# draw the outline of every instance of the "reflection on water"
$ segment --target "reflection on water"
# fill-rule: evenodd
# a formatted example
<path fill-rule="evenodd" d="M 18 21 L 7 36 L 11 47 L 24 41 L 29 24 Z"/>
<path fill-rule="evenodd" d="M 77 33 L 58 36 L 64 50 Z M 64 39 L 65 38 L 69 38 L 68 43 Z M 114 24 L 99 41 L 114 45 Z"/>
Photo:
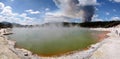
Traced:
<path fill-rule="evenodd" d="M 86 29 L 74 27 L 75 28 L 55 28 L 51 27 L 53 28 L 13 28 L 13 33 L 15 34 L 11 35 L 10 34 L 10 38 L 13 40 L 16 40 L 17 42 L 17 46 L 20 47 L 27 49 L 33 52 L 34 53 L 44 56 L 51 56 L 61 54 L 66 52 L 78 50 L 82 50 L 86 48 L 92 44 L 97 42 L 97 39 L 90 34 L 95 33 L 97 34 L 99 32 L 95 31 L 91 31 Z"/>

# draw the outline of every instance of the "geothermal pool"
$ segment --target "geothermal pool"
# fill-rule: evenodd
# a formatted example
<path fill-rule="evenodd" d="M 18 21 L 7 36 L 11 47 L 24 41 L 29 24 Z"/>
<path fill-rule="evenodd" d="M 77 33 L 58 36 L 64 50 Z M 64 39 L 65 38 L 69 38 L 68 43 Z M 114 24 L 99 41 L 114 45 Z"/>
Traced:
<path fill-rule="evenodd" d="M 17 47 L 22 48 L 24 48 L 31 51 L 36 54 L 40 55 L 41 56 L 51 56 L 58 55 L 69 52 L 78 50 L 82 50 L 88 48 L 90 45 L 95 43 L 98 42 L 98 38 L 95 38 L 97 37 L 93 35 L 97 35 L 103 32 L 89 30 L 89 29 L 80 28 L 76 27 L 66 28 L 60 27 L 62 28 L 52 27 L 44 27 L 42 28 L 13 28 L 12 30 L 14 34 L 10 35 L 9 38 L 16 41 L 17 43 L 16 42 Z"/>

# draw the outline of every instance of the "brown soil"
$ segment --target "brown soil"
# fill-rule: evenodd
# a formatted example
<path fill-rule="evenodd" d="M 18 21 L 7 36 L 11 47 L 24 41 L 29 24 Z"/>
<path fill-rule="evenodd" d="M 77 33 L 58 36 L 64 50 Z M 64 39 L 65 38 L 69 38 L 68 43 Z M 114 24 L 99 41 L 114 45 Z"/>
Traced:
<path fill-rule="evenodd" d="M 107 32 L 104 32 L 100 34 L 97 35 L 97 36 L 99 40 L 100 41 L 101 41 L 108 37 L 109 36 L 105 35 L 109 33 L 109 31 L 105 31 Z"/>

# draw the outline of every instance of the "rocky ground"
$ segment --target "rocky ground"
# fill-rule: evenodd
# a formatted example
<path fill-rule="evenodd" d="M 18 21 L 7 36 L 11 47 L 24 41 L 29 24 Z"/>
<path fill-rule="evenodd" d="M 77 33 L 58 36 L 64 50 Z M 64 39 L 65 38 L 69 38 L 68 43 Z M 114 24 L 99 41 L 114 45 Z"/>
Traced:
<path fill-rule="evenodd" d="M 15 53 L 10 50 L 7 40 L 3 40 L 5 39 L 2 37 L 0 37 L 0 59 L 20 59 Z"/>
<path fill-rule="evenodd" d="M 32 53 L 31 52 L 24 49 L 15 48 L 14 45 L 15 47 L 15 41 L 8 40 L 8 38 L 3 34 L 7 34 L 11 33 L 7 31 L 6 33 L 6 29 L 1 29 L 0 32 L 0 59 L 41 59 L 36 55 L 32 55 Z"/>
<path fill-rule="evenodd" d="M 7 37 L 2 34 L 4 34 L 2 29 L 2 31 L 0 31 L 0 33 L 3 33 L 1 34 L 0 35 L 0 59 L 120 59 L 120 50 L 119 52 L 120 48 L 120 34 L 119 36 L 120 32 L 120 28 L 96 28 L 91 30 L 106 31 L 110 31 L 110 33 L 106 35 L 110 36 L 109 37 L 104 39 L 104 40 L 93 45 L 91 45 L 91 46 L 88 50 L 82 51 L 76 51 L 72 54 L 60 56 L 58 57 L 59 56 L 53 57 L 43 57 L 39 56 L 39 58 L 37 55 L 33 55 L 31 52 L 24 49 L 15 48 L 14 45 L 15 47 L 15 41 L 8 40 L 8 39 Z M 117 33 L 116 31 L 117 29 Z"/>
<path fill-rule="evenodd" d="M 119 52 L 120 48 L 120 28 L 110 28 L 106 30 L 110 30 L 112 32 L 108 34 L 110 36 L 104 40 L 105 42 L 105 43 L 101 45 L 101 47 L 96 50 L 89 59 L 120 59 L 120 50 Z"/>

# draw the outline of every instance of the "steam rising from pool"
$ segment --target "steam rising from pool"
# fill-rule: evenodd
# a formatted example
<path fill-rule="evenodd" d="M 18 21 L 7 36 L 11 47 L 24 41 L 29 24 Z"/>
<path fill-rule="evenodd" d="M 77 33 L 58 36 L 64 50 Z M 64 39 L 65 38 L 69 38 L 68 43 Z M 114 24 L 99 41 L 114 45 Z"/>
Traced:
<path fill-rule="evenodd" d="M 33 28 L 13 28 L 13 32 L 14 34 L 10 36 L 10 38 L 17 41 L 17 46 L 20 47 L 27 49 L 33 52 L 34 53 L 44 56 L 50 56 L 57 55 L 68 52 L 78 50 L 82 50 L 86 48 L 92 44 L 97 42 L 96 38 L 95 38 L 90 34 L 94 33 L 94 32 L 84 28 L 74 27 L 55 27 L 49 26 L 51 27 L 47 27 Z"/>

